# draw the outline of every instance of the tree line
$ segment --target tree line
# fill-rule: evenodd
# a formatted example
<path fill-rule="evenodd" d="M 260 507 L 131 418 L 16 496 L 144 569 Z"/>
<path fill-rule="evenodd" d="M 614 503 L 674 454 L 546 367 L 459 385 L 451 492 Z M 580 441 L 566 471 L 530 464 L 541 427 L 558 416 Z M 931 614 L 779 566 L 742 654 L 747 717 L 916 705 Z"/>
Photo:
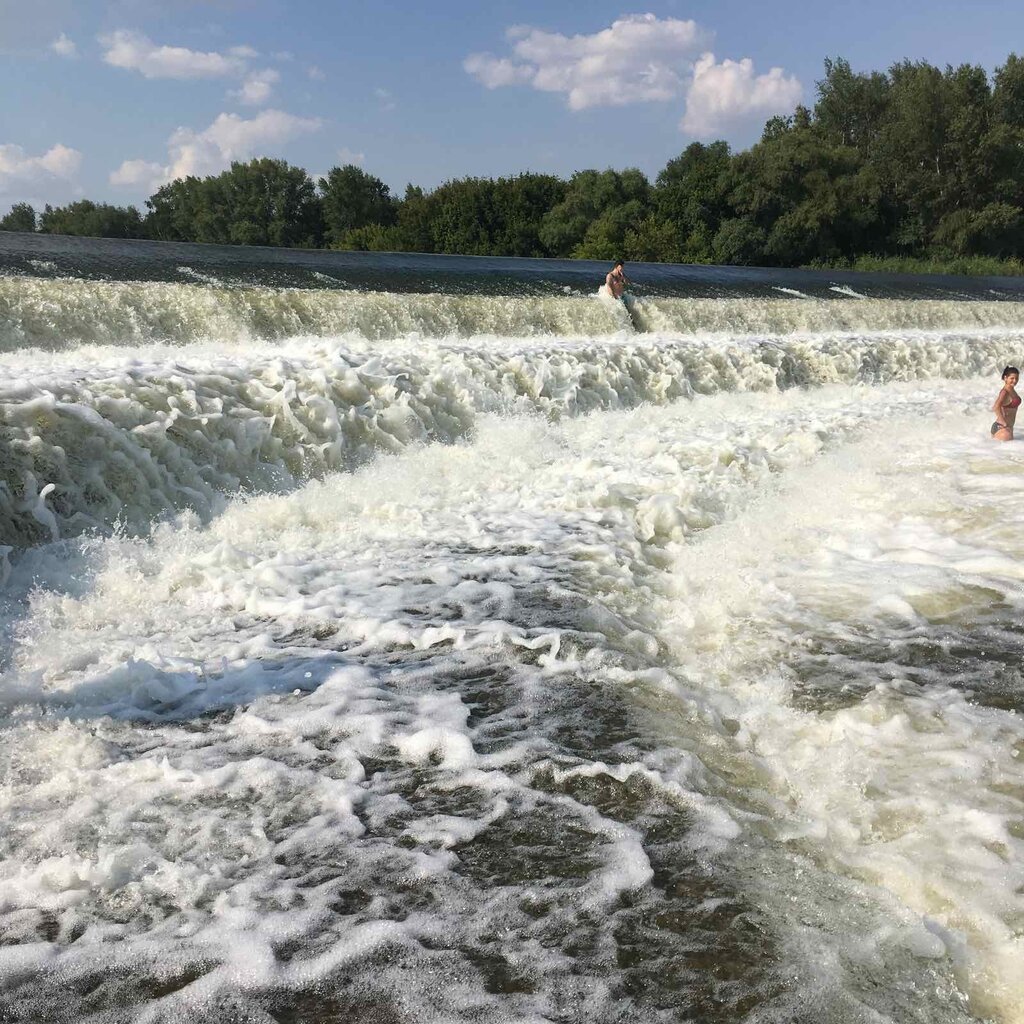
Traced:
<path fill-rule="evenodd" d="M 862 256 L 945 259 L 968 256 L 1024 258 L 1024 60 L 1012 53 L 991 77 L 979 65 L 939 68 L 926 62 L 903 61 L 884 72 L 856 73 L 844 59 L 826 60 L 814 107 L 798 106 L 792 115 L 769 119 L 757 144 L 736 153 L 723 141 L 691 144 L 651 181 L 639 170 L 580 170 L 568 178 L 525 172 L 511 177 L 453 179 L 430 191 L 410 184 L 398 197 L 378 178 L 353 165 L 336 167 L 316 182 L 302 169 L 267 157 L 236 163 L 218 176 L 180 178 L 160 187 L 146 202 L 146 211 L 83 200 L 37 213 L 27 203 L 16 204 L 0 222 L 0 229 L 125 238 L 365 250 L 779 266 L 852 265 Z"/>

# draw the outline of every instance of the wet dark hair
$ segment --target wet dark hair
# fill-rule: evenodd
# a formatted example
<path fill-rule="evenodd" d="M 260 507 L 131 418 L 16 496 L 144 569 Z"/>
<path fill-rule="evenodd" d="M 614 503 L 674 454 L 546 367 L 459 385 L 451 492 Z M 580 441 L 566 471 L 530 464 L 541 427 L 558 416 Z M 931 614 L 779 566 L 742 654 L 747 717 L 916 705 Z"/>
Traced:
<path fill-rule="evenodd" d="M 1020 378 L 1020 370 L 1016 367 L 1011 365 L 1007 365 L 1003 370 L 1001 376 L 1004 381 L 1009 374 L 1015 374 Z"/>
<path fill-rule="evenodd" d="M 614 267 L 623 266 L 624 264 L 623 260 L 619 259 L 618 259 L 614 261 L 613 268 L 614 270 Z"/>

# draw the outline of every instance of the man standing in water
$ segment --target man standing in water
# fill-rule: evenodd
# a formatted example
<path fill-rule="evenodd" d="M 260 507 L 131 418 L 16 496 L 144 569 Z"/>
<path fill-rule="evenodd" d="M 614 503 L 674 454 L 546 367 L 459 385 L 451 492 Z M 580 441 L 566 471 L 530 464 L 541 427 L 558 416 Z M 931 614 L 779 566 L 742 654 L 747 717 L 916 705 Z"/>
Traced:
<path fill-rule="evenodd" d="M 629 282 L 624 273 L 623 269 L 624 265 L 621 260 L 617 260 L 614 265 L 612 270 L 606 275 L 605 285 L 610 296 L 616 299 L 622 299 L 626 286 Z"/>

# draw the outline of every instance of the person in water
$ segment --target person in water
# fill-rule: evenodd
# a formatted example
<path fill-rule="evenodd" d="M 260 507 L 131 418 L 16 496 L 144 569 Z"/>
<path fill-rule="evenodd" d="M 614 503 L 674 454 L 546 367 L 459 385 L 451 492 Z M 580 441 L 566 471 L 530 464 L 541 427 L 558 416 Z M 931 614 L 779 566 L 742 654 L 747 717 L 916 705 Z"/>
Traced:
<path fill-rule="evenodd" d="M 1015 387 L 1020 377 L 1020 370 L 1014 366 L 1006 366 L 1002 373 L 1003 386 L 992 408 L 996 418 L 991 427 L 991 434 L 994 439 L 1000 441 L 1009 441 L 1013 439 L 1013 430 L 1017 409 L 1021 403 L 1021 397 L 1017 394 Z"/>
<path fill-rule="evenodd" d="M 614 265 L 612 270 L 606 275 L 605 285 L 610 296 L 616 299 L 621 299 L 625 292 L 626 286 L 630 283 L 626 277 L 623 270 L 624 265 L 622 260 L 617 260 Z"/>

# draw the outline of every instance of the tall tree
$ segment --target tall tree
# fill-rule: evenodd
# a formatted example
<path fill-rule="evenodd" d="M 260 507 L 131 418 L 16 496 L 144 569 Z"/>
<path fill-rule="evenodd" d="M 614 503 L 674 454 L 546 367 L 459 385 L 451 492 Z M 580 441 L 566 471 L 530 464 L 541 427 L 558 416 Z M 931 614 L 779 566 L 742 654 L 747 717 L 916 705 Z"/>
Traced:
<path fill-rule="evenodd" d="M 120 207 L 107 204 L 98 204 L 88 200 L 80 200 L 63 207 L 53 207 L 47 204 L 39 219 L 39 231 L 46 233 L 96 237 L 137 238 L 142 236 L 142 219 L 138 210 L 134 206 Z"/>
<path fill-rule="evenodd" d="M 421 187 L 408 184 L 403 199 L 398 207 L 396 235 L 398 246 L 402 251 L 428 253 L 437 252 L 432 231 L 430 201 Z"/>
<path fill-rule="evenodd" d="M 236 244 L 313 247 L 318 245 L 322 237 L 322 210 L 312 180 L 302 168 L 292 166 L 281 160 L 262 158 L 245 163 L 233 163 L 230 169 L 211 181 L 228 212 L 228 242 Z"/>
<path fill-rule="evenodd" d="M 824 60 L 825 77 L 816 83 L 818 96 L 814 109 L 814 122 L 822 133 L 834 144 L 852 147 L 865 155 L 874 144 L 883 124 L 890 100 L 890 83 L 887 75 L 877 72 L 866 74 L 853 72 L 848 60 L 838 57 Z"/>
<path fill-rule="evenodd" d="M 951 109 L 949 83 L 939 69 L 927 63 L 905 61 L 890 68 L 890 100 L 884 125 L 871 152 L 871 159 L 896 210 L 896 226 L 893 240 L 899 252 L 920 253 L 926 250 L 933 227 L 945 212 L 947 201 L 946 192 L 949 182 L 949 153 L 946 147 L 949 132 Z"/>
<path fill-rule="evenodd" d="M 396 222 L 396 205 L 385 182 L 349 163 L 342 167 L 334 167 L 319 182 L 326 238 L 329 245 L 340 246 L 347 232 L 373 225 L 388 227 Z"/>
<path fill-rule="evenodd" d="M 160 188 L 148 201 L 147 231 L 153 237 L 169 240 L 190 240 L 210 243 L 313 247 L 319 245 L 322 235 L 322 211 L 312 180 L 302 168 L 292 166 L 281 160 L 259 158 L 245 163 L 235 162 L 222 174 L 201 179 L 191 177 L 176 180 Z"/>
<path fill-rule="evenodd" d="M 480 255 L 490 254 L 495 225 L 494 194 L 494 182 L 488 179 L 476 178 L 463 178 L 445 182 L 427 197 L 431 235 L 435 252 Z"/>
<path fill-rule="evenodd" d="M 1024 129 L 1024 59 L 1011 52 L 1004 64 L 997 68 L 994 77 L 993 100 L 995 118 L 1000 122 L 1019 129 Z"/>
<path fill-rule="evenodd" d="M 209 243 L 224 242 L 227 237 L 225 212 L 219 203 L 209 201 L 212 190 L 203 179 L 189 176 L 173 180 L 160 187 L 146 202 L 148 210 L 145 220 L 145 230 L 148 237 L 166 241 L 191 241 Z"/>
<path fill-rule="evenodd" d="M 623 243 L 626 231 L 636 228 L 650 210 L 651 188 L 647 179 L 638 169 L 628 169 L 623 172 L 586 170 L 575 173 L 568 183 L 564 199 L 553 207 L 544 218 L 540 230 L 540 240 L 553 255 L 595 258 L 614 258 L 616 254 L 612 250 Z"/>
<path fill-rule="evenodd" d="M 0 230 L 15 232 L 36 232 L 36 214 L 34 209 L 30 204 L 22 202 L 14 204 L 11 209 L 0 221 Z"/>
<path fill-rule="evenodd" d="M 729 199 L 739 218 L 730 222 L 728 232 L 716 241 L 716 256 L 746 261 L 756 260 L 783 266 L 848 258 L 862 251 L 879 227 L 881 190 L 877 176 L 854 148 L 830 142 L 814 124 L 794 122 L 789 130 L 765 139 L 737 158 L 733 170 L 735 183 Z M 763 237 L 761 257 L 750 248 Z"/>
<path fill-rule="evenodd" d="M 729 214 L 728 196 L 732 159 L 727 142 L 717 141 L 707 145 L 696 142 L 689 145 L 681 155 L 671 160 L 657 176 L 654 194 L 654 204 L 659 219 L 671 225 L 678 236 L 675 245 L 663 250 L 678 253 L 679 258 L 694 262 L 705 262 L 713 258 L 712 241 L 722 222 Z"/>
<path fill-rule="evenodd" d="M 492 227 L 492 250 L 494 254 L 527 257 L 552 255 L 539 237 L 542 220 L 549 210 L 565 197 L 566 183 L 553 175 L 525 173 L 513 177 L 496 179 L 492 198 L 494 220 Z"/>

